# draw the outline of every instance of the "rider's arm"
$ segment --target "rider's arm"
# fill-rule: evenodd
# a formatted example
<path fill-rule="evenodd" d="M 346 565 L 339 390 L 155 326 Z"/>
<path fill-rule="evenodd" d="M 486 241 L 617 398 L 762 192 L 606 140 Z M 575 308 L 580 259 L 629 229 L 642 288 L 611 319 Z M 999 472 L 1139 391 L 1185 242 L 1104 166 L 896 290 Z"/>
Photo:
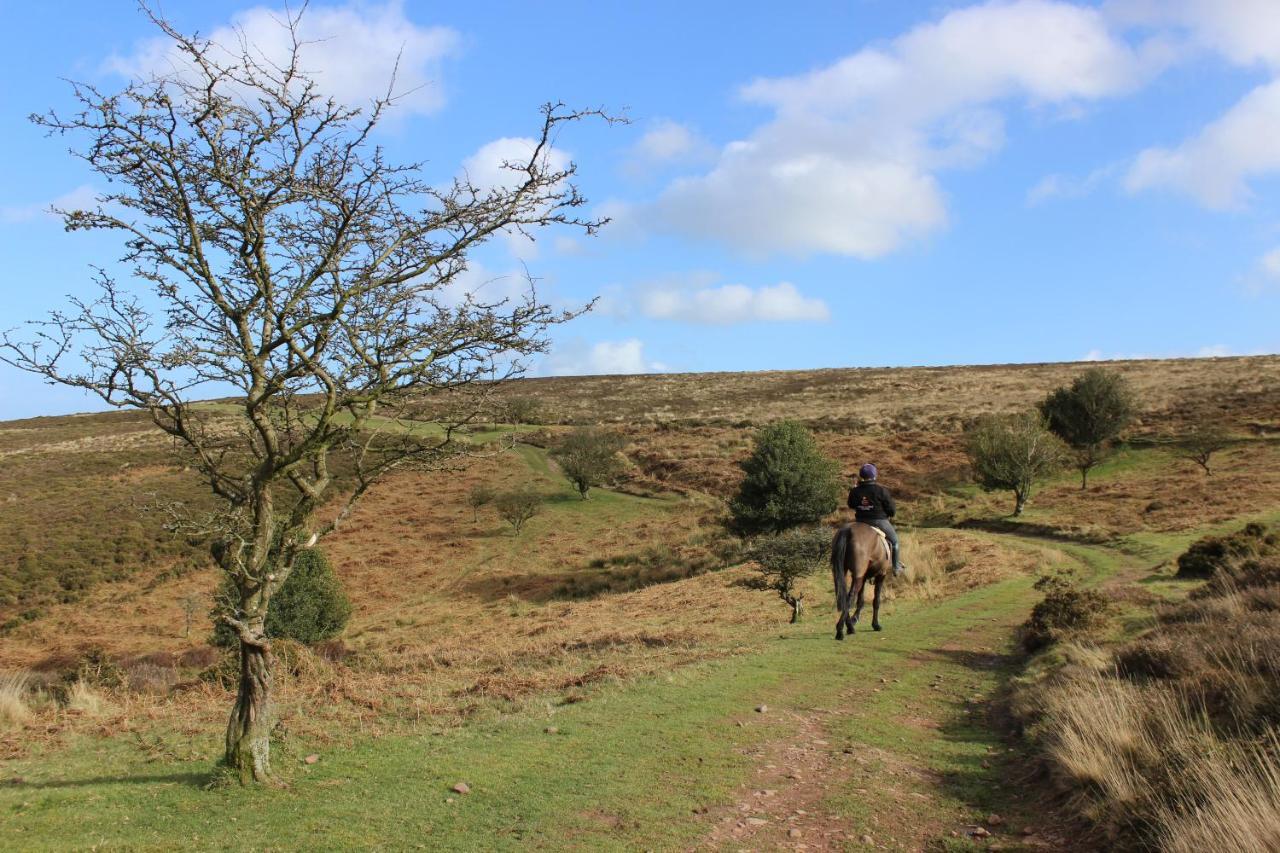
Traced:
<path fill-rule="evenodd" d="M 891 518 L 895 516 L 896 512 L 896 505 L 888 490 L 882 487 L 881 489 L 885 512 L 887 516 Z"/>

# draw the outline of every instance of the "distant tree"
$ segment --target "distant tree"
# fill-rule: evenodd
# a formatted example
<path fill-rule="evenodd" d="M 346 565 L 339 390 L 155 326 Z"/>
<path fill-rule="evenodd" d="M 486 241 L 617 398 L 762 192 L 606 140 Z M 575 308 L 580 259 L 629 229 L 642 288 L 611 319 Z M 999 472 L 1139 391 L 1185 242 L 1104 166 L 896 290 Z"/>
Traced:
<path fill-rule="evenodd" d="M 181 32 L 144 6 L 170 52 L 166 71 L 130 82 L 116 93 L 74 83 L 75 111 L 34 119 L 51 133 L 79 139 L 78 155 L 106 188 L 88 208 L 62 212 L 67 230 L 115 233 L 122 242 L 123 281 L 99 266 L 100 295 L 52 314 L 30 340 L 4 335 L 0 356 L 15 366 L 100 396 L 109 406 L 145 409 L 219 501 L 217 512 L 197 515 L 173 504 L 175 526 L 209 542 L 213 559 L 235 584 L 238 603 L 221 617 L 240 639 L 242 676 L 227 732 L 225 762 L 243 783 L 271 780 L 272 660 L 265 624 L 271 599 L 287 581 L 299 554 L 337 526 L 379 477 L 400 466 L 437 463 L 459 448 L 452 431 L 473 419 L 479 403 L 437 432 L 403 429 L 425 394 L 472 387 L 520 373 L 524 357 L 546 350 L 548 329 L 575 315 L 554 310 L 531 290 L 522 298 L 491 303 L 452 294 L 476 248 L 495 236 L 562 225 L 593 233 L 602 221 L 577 215 L 585 201 L 572 183 L 575 167 L 552 156 L 552 144 L 567 124 L 599 113 L 546 105 L 525 157 L 502 164 L 511 179 L 480 187 L 465 176 L 444 182 L 417 163 L 392 163 L 378 140 L 378 127 L 399 98 L 392 79 L 384 96 L 362 106 L 339 103 L 309 74 L 300 24 L 304 3 L 280 17 L 279 55 L 236 37 L 222 44 Z M 317 522 L 315 511 L 337 495 L 342 501 Z M 231 395 L 222 408 L 202 406 L 199 399 Z"/>
<path fill-rule="evenodd" d="M 842 487 L 838 464 L 823 454 L 809 430 L 796 421 L 785 420 L 763 428 L 757 433 L 752 454 L 742 464 L 744 478 L 730 506 L 734 526 L 743 534 L 776 533 L 798 525 L 816 522 L 838 508 Z"/>
<path fill-rule="evenodd" d="M 797 623 L 801 616 L 803 594 L 797 591 L 796 586 L 801 579 L 817 570 L 826 560 L 831 541 L 831 532 L 823 527 L 794 528 L 772 536 L 762 537 L 754 542 L 750 551 L 751 559 L 755 561 L 763 578 L 764 587 L 776 591 L 781 599 L 791 607 L 791 623 Z"/>
<path fill-rule="evenodd" d="M 469 491 L 467 499 L 468 504 L 473 510 L 473 522 L 478 522 L 478 512 L 480 508 L 493 502 L 496 496 L 495 490 L 486 484 L 477 484 Z"/>
<path fill-rule="evenodd" d="M 591 427 L 578 427 L 564 437 L 558 445 L 552 449 L 550 454 L 566 477 L 584 500 L 588 499 L 590 488 L 610 482 L 622 468 L 623 461 L 619 454 L 626 441 L 618 434 Z"/>
<path fill-rule="evenodd" d="M 978 483 L 986 490 L 1012 490 L 1015 496 L 1014 516 L 1021 514 L 1036 482 L 1060 468 L 1068 453 L 1062 441 L 1049 431 L 1039 413 L 1029 412 L 1024 414 L 982 416 L 968 431 L 965 438 L 965 448 Z"/>
<path fill-rule="evenodd" d="M 266 636 L 272 639 L 291 639 L 308 645 L 338 636 L 346 626 L 351 613 L 351 604 L 330 562 L 320 549 L 309 547 L 296 555 L 293 569 L 271 600 L 265 624 Z M 224 578 L 224 582 L 215 599 L 215 627 L 213 641 L 215 645 L 231 646 L 239 639 L 221 616 L 234 610 L 238 601 L 238 592 L 232 578 Z"/>
<path fill-rule="evenodd" d="M 536 424 L 541 422 L 542 410 L 541 402 L 536 397 L 522 396 L 509 397 L 505 402 L 505 406 L 510 424 Z"/>
<path fill-rule="evenodd" d="M 1056 389 L 1039 405 L 1050 429 L 1075 450 L 1076 466 L 1082 474 L 1082 490 L 1086 488 L 1088 472 L 1105 458 L 1109 445 L 1132 420 L 1136 412 L 1136 397 L 1127 380 L 1120 373 L 1102 368 L 1091 368 L 1076 378 L 1070 385 Z"/>
<path fill-rule="evenodd" d="M 1206 475 L 1211 475 L 1210 461 L 1213 454 L 1230 446 L 1232 440 L 1230 434 L 1219 421 L 1205 416 L 1193 424 L 1188 432 L 1179 439 L 1179 456 L 1194 462 L 1202 468 Z"/>
<path fill-rule="evenodd" d="M 195 614 L 199 611 L 201 604 L 200 597 L 192 594 L 183 597 L 180 602 L 184 616 L 184 638 L 189 638 Z"/>
<path fill-rule="evenodd" d="M 505 520 L 513 526 L 515 534 L 518 535 L 525 523 L 541 511 L 543 503 L 543 498 L 527 486 L 518 489 L 498 494 L 494 499 L 493 503 L 500 517 Z"/>

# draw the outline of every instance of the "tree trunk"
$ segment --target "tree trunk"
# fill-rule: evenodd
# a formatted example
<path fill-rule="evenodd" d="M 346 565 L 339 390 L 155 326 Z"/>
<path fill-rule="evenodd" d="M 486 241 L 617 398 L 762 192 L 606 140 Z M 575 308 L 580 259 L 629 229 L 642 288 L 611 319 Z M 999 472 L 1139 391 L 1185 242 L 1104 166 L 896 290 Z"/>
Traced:
<path fill-rule="evenodd" d="M 1086 490 L 1087 486 L 1087 478 L 1089 467 L 1087 466 L 1082 466 L 1080 470 L 1082 474 L 1082 480 L 1081 491 Z"/>
<path fill-rule="evenodd" d="M 784 600 L 791 606 L 792 612 L 790 623 L 795 624 L 800 620 L 800 616 L 802 604 L 799 598 L 788 597 Z"/>
<path fill-rule="evenodd" d="M 271 782 L 270 754 L 272 663 L 271 651 L 260 621 L 250 629 L 258 642 L 241 642 L 241 676 L 238 695 L 227 727 L 225 762 L 236 774 L 242 784 Z"/>
<path fill-rule="evenodd" d="M 1027 499 L 1025 493 L 1021 492 L 1015 492 L 1015 508 L 1013 514 L 1015 517 L 1021 515 Z"/>

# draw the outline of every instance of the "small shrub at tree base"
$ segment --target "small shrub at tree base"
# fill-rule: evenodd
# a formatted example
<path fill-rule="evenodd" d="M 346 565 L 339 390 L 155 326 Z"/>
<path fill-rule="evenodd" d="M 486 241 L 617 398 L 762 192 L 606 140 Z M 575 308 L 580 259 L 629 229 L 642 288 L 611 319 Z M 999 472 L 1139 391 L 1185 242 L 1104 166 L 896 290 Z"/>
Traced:
<path fill-rule="evenodd" d="M 495 508 L 500 516 L 513 526 L 515 534 L 518 535 L 525 523 L 541 511 L 543 502 L 542 497 L 528 487 L 502 493 L 496 496 L 493 501 Z"/>
<path fill-rule="evenodd" d="M 610 482 L 618 474 L 622 467 L 620 452 L 626 441 L 619 435 L 591 427 L 579 427 L 568 434 L 550 454 L 559 466 L 564 475 L 585 501 L 591 488 Z"/>
<path fill-rule="evenodd" d="M 1252 522 L 1234 533 L 1220 537 L 1208 536 L 1196 541 L 1178 559 L 1177 577 L 1207 579 L 1233 562 L 1280 548 L 1280 539 L 1264 525 Z"/>
<path fill-rule="evenodd" d="M 1033 608 L 1031 616 L 1019 629 L 1019 640 L 1025 651 L 1032 653 L 1064 639 L 1077 639 L 1096 631 L 1106 624 L 1110 606 L 1106 597 L 1096 590 L 1079 589 L 1069 572 L 1043 576 L 1034 586 L 1045 593 L 1043 600 Z"/>
<path fill-rule="evenodd" d="M 266 620 L 266 635 L 273 639 L 288 639 L 307 644 L 315 643 L 335 637 L 342 632 L 350 616 L 351 605 L 330 563 L 318 548 L 301 550 L 296 557 L 292 571 L 271 599 Z M 219 591 L 214 611 L 215 627 L 212 642 L 216 645 L 227 647 L 235 645 L 238 637 L 218 617 L 234 607 L 239 600 L 239 593 L 228 576 Z"/>
<path fill-rule="evenodd" d="M 761 538 L 752 544 L 750 558 L 757 563 L 765 588 L 775 590 L 781 599 L 791 607 L 791 623 L 799 621 L 804 596 L 795 589 L 799 581 L 825 564 L 830 547 L 831 533 L 825 527 L 791 529 L 779 534 Z"/>
<path fill-rule="evenodd" d="M 756 435 L 753 453 L 742 464 L 744 478 L 730 506 L 734 527 L 743 534 L 776 533 L 795 526 L 819 521 L 839 506 L 842 484 L 837 463 L 822 453 L 809 430 L 796 421 L 782 421 L 761 429 Z"/>

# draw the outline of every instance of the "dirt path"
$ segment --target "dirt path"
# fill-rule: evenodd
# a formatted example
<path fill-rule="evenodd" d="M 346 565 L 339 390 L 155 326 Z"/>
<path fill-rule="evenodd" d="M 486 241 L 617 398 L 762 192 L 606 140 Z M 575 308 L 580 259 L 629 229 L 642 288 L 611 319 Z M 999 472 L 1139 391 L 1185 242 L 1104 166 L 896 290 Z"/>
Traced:
<path fill-rule="evenodd" d="M 958 633 L 937 647 L 900 656 L 884 654 L 884 674 L 870 684 L 852 683 L 840 688 L 827 707 L 766 709 L 764 713 L 784 716 L 789 736 L 739 750 L 754 761 L 752 779 L 739 788 L 731 804 L 706 811 L 707 835 L 694 849 L 823 851 L 853 849 L 917 850 L 982 848 L 1062 851 L 1071 848 L 1069 835 L 1040 804 L 1027 798 L 1015 780 L 1026 771 L 1023 757 L 1002 741 L 990 717 L 994 697 L 1016 664 L 1006 649 L 1012 628 L 1025 614 L 1019 612 L 987 619 Z M 852 641 L 851 654 L 877 654 L 878 635 L 860 632 Z"/>

